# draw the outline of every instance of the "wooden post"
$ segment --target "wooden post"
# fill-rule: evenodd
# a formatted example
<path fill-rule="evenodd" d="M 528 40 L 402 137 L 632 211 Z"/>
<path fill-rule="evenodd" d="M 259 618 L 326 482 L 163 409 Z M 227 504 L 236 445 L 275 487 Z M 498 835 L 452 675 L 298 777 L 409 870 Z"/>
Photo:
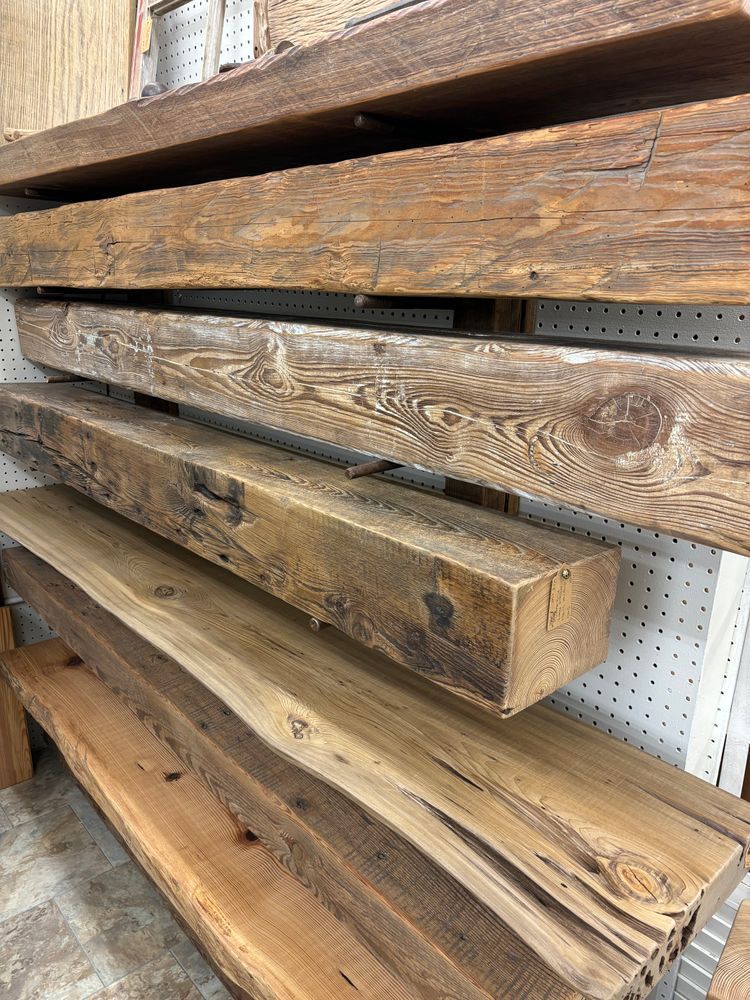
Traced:
<path fill-rule="evenodd" d="M 0 678 L 0 788 L 4 788 L 29 779 L 33 774 L 33 768 L 24 709 L 9 685 L 4 679 Z M 11 649 L 15 646 L 10 608 L 4 605 L 0 610 L 0 651 Z"/>

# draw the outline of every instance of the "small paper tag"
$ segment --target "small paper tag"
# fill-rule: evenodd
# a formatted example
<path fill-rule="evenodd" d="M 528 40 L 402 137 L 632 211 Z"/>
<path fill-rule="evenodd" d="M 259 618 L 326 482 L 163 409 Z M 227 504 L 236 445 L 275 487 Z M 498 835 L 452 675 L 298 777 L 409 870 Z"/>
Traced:
<path fill-rule="evenodd" d="M 140 51 L 143 55 L 148 52 L 151 44 L 151 40 L 153 24 L 153 18 L 149 16 L 142 21 L 142 27 Z"/>
<path fill-rule="evenodd" d="M 571 570 L 567 567 L 562 567 L 560 571 L 552 578 L 551 585 L 548 615 L 547 628 L 551 630 L 565 623 L 570 619 L 572 611 L 572 577 Z"/>

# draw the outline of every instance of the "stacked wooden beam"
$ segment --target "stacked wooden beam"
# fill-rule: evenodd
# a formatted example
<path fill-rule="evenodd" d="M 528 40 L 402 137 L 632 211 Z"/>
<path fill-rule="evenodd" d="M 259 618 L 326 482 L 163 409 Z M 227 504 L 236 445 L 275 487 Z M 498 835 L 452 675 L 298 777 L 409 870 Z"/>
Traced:
<path fill-rule="evenodd" d="M 562 1000 L 642 998 L 743 876 L 750 852 L 750 806 L 535 702 L 605 658 L 619 555 L 613 547 L 375 477 L 348 481 L 340 468 L 164 413 L 180 404 L 281 429 L 447 476 L 454 496 L 495 488 L 520 492 L 749 554 L 750 367 L 743 357 L 636 352 L 487 334 L 482 339 L 112 305 L 107 290 L 272 287 L 394 295 L 493 298 L 500 295 L 739 303 L 746 297 L 750 96 L 742 95 L 749 21 L 740 0 L 605 3 L 559 0 L 543 19 L 525 2 L 430 0 L 215 79 L 0 148 L 0 191 L 65 189 L 72 204 L 0 219 L 0 285 L 60 287 L 60 297 L 18 301 L 20 347 L 35 362 L 156 398 L 159 412 L 68 385 L 6 387 L 0 394 L 0 447 L 65 485 L 0 496 L 0 528 L 27 548 L 8 557 L 9 580 L 62 637 L 0 658 L 0 678 L 57 739 L 72 769 L 195 934 L 236 996 Z M 66 289 L 93 289 L 101 301 L 76 301 Z"/>

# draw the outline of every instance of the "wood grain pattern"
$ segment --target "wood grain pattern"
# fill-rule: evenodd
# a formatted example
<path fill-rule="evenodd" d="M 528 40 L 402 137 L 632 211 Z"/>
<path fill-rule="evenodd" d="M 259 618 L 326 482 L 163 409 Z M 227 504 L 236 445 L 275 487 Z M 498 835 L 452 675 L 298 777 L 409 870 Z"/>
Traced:
<path fill-rule="evenodd" d="M 332 628 L 314 637 L 304 616 L 240 580 L 61 486 L 0 495 L 0 529 L 39 555 L 200 680 L 275 751 L 340 790 L 422 850 L 508 925 L 569 987 L 593 998 L 641 997 L 743 876 L 750 846 L 750 805 L 539 705 L 498 725 L 485 712 L 358 646 Z"/>
<path fill-rule="evenodd" d="M 750 150 L 750 95 L 699 105 L 689 105 L 468 142 L 398 152 L 268 174 L 124 196 L 0 218 L 0 283 L 7 286 L 71 286 L 85 288 L 176 288 L 287 287 L 291 278 L 299 289 L 415 295 L 519 296 L 634 301 L 743 303 L 750 278 L 748 227 L 750 200 L 745 169 Z"/>
<path fill-rule="evenodd" d="M 519 711 L 606 658 L 619 563 L 619 549 L 370 477 L 348 482 L 342 468 L 151 411 L 67 385 L 19 385 L 0 388 L 0 448 L 143 525 L 205 557 L 410 668 L 503 716 Z M 550 629 L 547 612 L 562 572 L 568 572 L 569 617 Z"/>
<path fill-rule="evenodd" d="M 297 45 L 317 40 L 323 36 L 343 29 L 347 21 L 351 18 L 376 11 L 388 6 L 388 0 L 317 0 L 269 0 L 269 20 L 272 46 L 287 39 Z"/>
<path fill-rule="evenodd" d="M 184 920 L 223 975 L 247 995 L 264 1000 L 327 1000 L 361 995 L 386 1000 L 407 1000 L 411 996 L 266 850 L 203 786 L 82 663 L 60 639 L 52 639 L 0 655 L 0 670 L 31 713 L 56 742 L 73 773 L 125 841 L 129 850 Z"/>
<path fill-rule="evenodd" d="M 24 708 L 8 684 L 0 676 L 0 788 L 4 788 L 29 779 L 33 776 L 33 767 Z M 15 646 L 11 608 L 3 605 L 0 609 L 0 652 L 11 649 Z"/>
<path fill-rule="evenodd" d="M 223 414 L 306 435 L 427 470 L 586 509 L 605 516 L 750 555 L 748 453 L 750 449 L 750 365 L 746 358 L 594 347 L 505 338 L 482 339 L 325 326 L 316 323 L 195 313 L 151 312 L 85 304 L 19 301 L 16 310 L 22 351 L 30 360 Z"/>
<path fill-rule="evenodd" d="M 21 194 L 26 186 L 58 186 L 90 197 L 93 191 L 131 190 L 320 161 L 321 156 L 332 161 L 425 141 L 408 127 L 416 120 L 448 139 L 466 136 L 467 129 L 485 134 L 730 95 L 747 90 L 750 24 L 743 0 L 547 0 L 542 18 L 535 0 L 430 0 L 320 41 L 253 62 L 200 86 L 194 84 L 47 132 L 0 150 L 0 192 Z M 351 127 L 359 110 L 394 117 L 404 124 L 400 134 L 376 135 Z"/>
<path fill-rule="evenodd" d="M 261 841 L 288 870 L 305 885 L 360 938 L 387 968 L 398 966 L 400 978 L 419 994 L 462 996 L 475 981 L 488 995 L 516 1000 L 571 1000 L 579 995 L 556 978 L 515 933 L 421 852 L 337 791 L 274 753 L 230 710 L 181 667 L 96 604 L 83 591 L 30 552 L 17 547 L 8 553 L 6 564 L 9 581 L 157 737 L 162 740 Z M 443 952 L 468 979 L 457 988 L 456 972 L 427 951 L 420 934 Z"/>
<path fill-rule="evenodd" d="M 3 85 L 0 91 L 0 130 L 41 130 L 97 114 L 125 101 L 127 97 L 133 6 L 128 0 L 0 0 L 0 47 L 3 53 Z"/>
<path fill-rule="evenodd" d="M 740 906 L 735 918 L 733 926 L 721 956 L 709 989 L 707 1000 L 749 1000 L 750 996 L 750 901 L 745 900 Z"/>

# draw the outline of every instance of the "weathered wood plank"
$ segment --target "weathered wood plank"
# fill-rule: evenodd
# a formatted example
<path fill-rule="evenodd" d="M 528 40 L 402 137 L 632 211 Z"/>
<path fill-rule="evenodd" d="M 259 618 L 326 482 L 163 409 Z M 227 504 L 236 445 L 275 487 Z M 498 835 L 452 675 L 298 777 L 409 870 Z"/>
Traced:
<path fill-rule="evenodd" d="M 331 629 L 313 637 L 304 616 L 242 581 L 60 486 L 0 495 L 0 528 L 64 573 L 121 620 L 178 662 L 238 713 L 253 731 L 277 752 L 339 789 L 425 852 L 503 920 L 567 985 L 593 998 L 640 998 L 743 876 L 750 843 L 750 805 L 550 710 L 537 705 L 499 725 L 484 711 L 402 670 Z"/>
<path fill-rule="evenodd" d="M 231 416 L 310 436 L 442 474 L 515 491 L 750 555 L 750 364 L 746 358 L 544 343 L 536 339 L 478 339 L 336 327 L 277 319 L 119 309 L 106 306 L 21 300 L 16 307 L 21 349 L 30 360 Z"/>
<path fill-rule="evenodd" d="M 171 288 L 288 287 L 383 294 L 557 297 L 633 301 L 742 303 L 750 280 L 750 193 L 745 182 L 750 148 L 750 95 L 709 103 L 652 111 L 445 146 L 435 146 L 257 176 L 141 193 L 0 218 L 0 285 L 15 286 L 47 285 L 104 288 Z"/>
<path fill-rule="evenodd" d="M 421 982 L 431 997 L 446 989 L 453 996 L 465 995 L 470 985 L 456 986 L 456 973 L 426 952 L 420 934 L 444 952 L 457 968 L 494 998 L 569 1000 L 579 996 L 561 983 L 507 926 L 416 848 L 367 814 L 346 796 L 272 752 L 232 711 L 182 668 L 94 602 L 82 590 L 29 551 L 16 547 L 7 554 L 8 580 L 157 737 L 162 740 L 259 839 L 277 858 L 357 935 L 386 967 L 393 969 L 396 962 L 405 983 Z"/>
<path fill-rule="evenodd" d="M 291 41 L 297 45 L 318 40 L 323 36 L 343 29 L 347 21 L 352 18 L 375 12 L 388 6 L 389 0 L 306 0 L 269 0 L 269 22 L 272 45 L 276 46 L 283 41 Z M 433 17 L 440 17 L 436 11 Z"/>
<path fill-rule="evenodd" d="M 74 775 L 122 837 L 129 850 L 174 907 L 227 980 L 239 988 L 240 995 L 269 1000 L 326 1000 L 360 995 L 385 1000 L 407 1000 L 413 995 L 394 979 L 268 852 L 193 775 L 186 773 L 178 757 L 157 740 L 60 639 L 55 639 L 0 654 L 0 671 L 35 718 L 54 739 Z"/>
<path fill-rule="evenodd" d="M 339 467 L 66 385 L 28 385 L 0 387 L 0 449 L 214 562 L 439 683 L 501 715 L 514 714 L 606 659 L 619 562 L 618 548 L 371 477 L 349 482 Z M 559 617 L 553 604 L 561 588 L 565 590 L 565 616 Z"/>
<path fill-rule="evenodd" d="M 465 135 L 467 128 L 486 134 L 672 104 L 732 95 L 747 89 L 750 25 L 743 0 L 548 0 L 542 18 L 535 0 L 431 0 L 315 43 L 249 64 L 202 85 L 191 85 L 50 131 L 0 150 L 0 192 L 21 194 L 26 186 L 59 187 L 84 193 L 142 188 L 320 161 L 321 156 L 331 161 L 424 142 L 424 132 L 412 130 L 414 121 L 449 139 Z M 360 110 L 396 118 L 403 126 L 388 135 L 353 128 L 354 115 Z"/>
<path fill-rule="evenodd" d="M 5 788 L 33 777 L 33 766 L 25 714 L 23 707 L 8 684 L 0 676 L 0 788 Z M 15 644 L 11 608 L 5 606 L 0 608 L 0 652 L 13 648 Z"/>
<path fill-rule="evenodd" d="M 745 900 L 740 906 L 735 918 L 733 926 L 721 956 L 709 989 L 707 1000 L 750 1000 L 750 900 Z"/>

